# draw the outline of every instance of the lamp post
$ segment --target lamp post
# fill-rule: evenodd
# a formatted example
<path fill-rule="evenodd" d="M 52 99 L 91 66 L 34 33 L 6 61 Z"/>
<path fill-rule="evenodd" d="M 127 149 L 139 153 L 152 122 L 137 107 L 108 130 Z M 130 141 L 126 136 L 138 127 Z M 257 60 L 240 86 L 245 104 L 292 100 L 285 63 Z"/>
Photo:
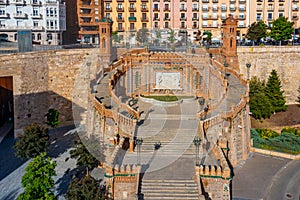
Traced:
<path fill-rule="evenodd" d="M 196 162 L 196 166 L 199 166 L 200 165 L 199 158 L 199 148 L 201 143 L 201 139 L 197 136 L 196 136 L 193 141 L 194 144 L 196 148 L 196 153 L 195 158 Z"/>
<path fill-rule="evenodd" d="M 140 157 L 140 148 L 143 142 L 143 139 L 141 138 L 136 138 L 135 142 L 137 146 L 137 165 L 140 165 L 141 160 Z"/>
<path fill-rule="evenodd" d="M 251 64 L 250 63 L 246 63 L 247 71 L 247 80 L 250 80 L 250 70 Z"/>
<path fill-rule="evenodd" d="M 224 76 L 226 80 L 227 77 L 227 72 L 228 64 L 225 60 L 224 64 L 225 70 L 225 75 Z"/>

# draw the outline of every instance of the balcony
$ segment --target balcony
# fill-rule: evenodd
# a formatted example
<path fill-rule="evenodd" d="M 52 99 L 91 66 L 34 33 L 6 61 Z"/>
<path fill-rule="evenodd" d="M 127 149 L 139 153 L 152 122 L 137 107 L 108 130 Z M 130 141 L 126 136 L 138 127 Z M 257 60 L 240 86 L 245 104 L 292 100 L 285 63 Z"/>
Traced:
<path fill-rule="evenodd" d="M 299 2 L 299 0 L 292 0 L 292 2 Z"/>
<path fill-rule="evenodd" d="M 142 12 L 148 12 L 148 8 L 143 8 L 142 6 L 141 11 Z"/>
<path fill-rule="evenodd" d="M 164 2 L 170 2 L 170 0 L 164 0 Z"/>
<path fill-rule="evenodd" d="M 244 24 L 239 24 L 238 27 L 241 28 L 246 28 L 246 25 Z"/>
<path fill-rule="evenodd" d="M 218 0 L 212 0 L 213 3 L 218 3 L 220 1 Z"/>
<path fill-rule="evenodd" d="M 129 22 L 136 22 L 136 17 L 128 17 Z"/>
<path fill-rule="evenodd" d="M 117 2 L 124 2 L 124 0 L 117 0 Z"/>
<path fill-rule="evenodd" d="M 273 18 L 269 18 L 266 20 L 270 21 L 273 21 Z"/>
<path fill-rule="evenodd" d="M 187 2 L 187 0 L 180 0 L 180 2 Z"/>
<path fill-rule="evenodd" d="M 0 5 L 5 5 L 9 4 L 9 1 L 7 0 L 0 0 Z"/>
<path fill-rule="evenodd" d="M 169 7 L 165 7 L 164 10 L 164 12 L 170 12 L 170 8 Z"/>
<path fill-rule="evenodd" d="M 141 22 L 149 22 L 149 19 L 146 17 L 141 17 L 140 20 L 141 18 Z"/>
<path fill-rule="evenodd" d="M 198 25 L 194 25 L 193 24 L 192 29 L 198 29 L 200 27 Z"/>
<path fill-rule="evenodd" d="M 260 6 L 256 8 L 256 11 L 262 11 L 264 9 Z"/>
<path fill-rule="evenodd" d="M 221 7 L 221 11 L 224 12 L 222 11 L 227 11 L 227 8 L 225 7 Z"/>
<path fill-rule="evenodd" d="M 124 18 L 122 17 L 117 17 L 116 20 L 118 22 L 124 22 Z"/>
<path fill-rule="evenodd" d="M 103 11 L 108 12 L 112 12 L 112 8 L 111 7 L 109 8 L 105 8 L 105 10 Z"/>
<path fill-rule="evenodd" d="M 199 0 L 192 0 L 192 2 L 199 2 Z"/>
<path fill-rule="evenodd" d="M 170 21 L 170 17 L 166 17 L 165 16 L 164 21 Z"/>
<path fill-rule="evenodd" d="M 129 2 L 136 2 L 136 0 L 129 0 Z"/>
<path fill-rule="evenodd" d="M 155 18 L 152 20 L 156 21 L 159 21 L 159 18 Z"/>
<path fill-rule="evenodd" d="M 9 18 L 10 15 L 7 13 L 3 13 L 5 14 L 0 14 L 0 18 Z"/>
<path fill-rule="evenodd" d="M 237 1 L 235 0 L 230 0 L 230 3 L 235 3 Z"/>
<path fill-rule="evenodd" d="M 214 11 L 218 11 L 219 8 L 217 7 L 212 7 L 213 12 Z"/>
<path fill-rule="evenodd" d="M 239 0 L 239 3 L 242 4 L 246 3 L 246 0 Z"/>
<path fill-rule="evenodd" d="M 210 9 L 207 7 L 202 7 L 202 11 L 208 11 Z"/>
<path fill-rule="evenodd" d="M 267 9 L 269 11 L 274 11 L 274 7 L 270 6 L 268 6 Z"/>
<path fill-rule="evenodd" d="M 148 2 L 150 0 L 141 0 L 141 2 Z"/>
<path fill-rule="evenodd" d="M 26 3 L 26 1 L 22 0 L 13 0 L 9 1 L 9 3 L 19 5 L 25 5 Z"/>
<path fill-rule="evenodd" d="M 235 18 L 240 20 L 244 20 L 245 18 L 245 16 L 237 15 L 236 14 Z"/>
<path fill-rule="evenodd" d="M 181 24 L 180 29 L 186 29 L 188 27 L 186 25 L 182 25 Z"/>
<path fill-rule="evenodd" d="M 202 0 L 202 3 L 209 3 L 209 0 Z"/>
<path fill-rule="evenodd" d="M 14 18 L 26 18 L 29 16 L 27 14 L 23 13 L 15 13 L 13 14 Z"/>
<path fill-rule="evenodd" d="M 234 7 L 230 7 L 230 11 L 235 11 L 237 9 Z"/>
<path fill-rule="evenodd" d="M 124 8 L 122 8 L 116 7 L 117 12 L 124 12 Z"/>
<path fill-rule="evenodd" d="M 245 11 L 246 10 L 245 7 L 239 7 L 239 11 Z"/>
<path fill-rule="evenodd" d="M 293 6 L 292 11 L 298 11 L 300 9 L 298 7 L 294 7 Z"/>
<path fill-rule="evenodd" d="M 198 7 L 194 7 L 193 6 L 192 11 L 199 11 L 199 8 Z"/>
<path fill-rule="evenodd" d="M 292 20 L 298 20 L 299 18 L 299 17 L 295 15 L 296 16 L 292 16 Z"/>
<path fill-rule="evenodd" d="M 180 10 L 182 12 L 186 12 L 187 9 L 185 7 L 181 7 Z"/>
<path fill-rule="evenodd" d="M 187 18 L 186 17 L 182 17 L 181 16 L 180 21 L 186 21 Z"/>
<path fill-rule="evenodd" d="M 128 8 L 129 12 L 136 12 L 136 8 L 132 7 Z"/>
<path fill-rule="evenodd" d="M 124 32 L 126 30 L 122 27 L 118 27 L 117 31 L 120 32 Z"/>
<path fill-rule="evenodd" d="M 192 21 L 198 21 L 200 19 L 198 17 L 194 17 L 193 16 Z"/>
<path fill-rule="evenodd" d="M 35 19 L 39 19 L 42 18 L 42 14 L 31 14 L 31 18 Z"/>
<path fill-rule="evenodd" d="M 158 8 L 153 8 L 153 12 L 159 12 L 161 10 Z"/>
<path fill-rule="evenodd" d="M 282 11 L 283 13 L 284 9 L 284 6 L 279 6 L 278 11 Z"/>

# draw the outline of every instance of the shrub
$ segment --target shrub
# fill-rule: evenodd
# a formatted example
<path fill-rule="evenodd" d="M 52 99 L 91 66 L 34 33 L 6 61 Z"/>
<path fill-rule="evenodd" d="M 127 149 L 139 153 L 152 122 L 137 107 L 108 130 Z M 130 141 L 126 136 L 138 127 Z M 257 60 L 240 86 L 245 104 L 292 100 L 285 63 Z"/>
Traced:
<path fill-rule="evenodd" d="M 300 137 L 300 130 L 299 130 L 295 128 L 290 127 L 286 127 L 282 129 L 281 132 L 282 133 L 286 132 L 284 133 L 290 133 L 295 135 L 299 137 Z"/>
<path fill-rule="evenodd" d="M 268 129 L 257 129 L 257 131 L 259 134 L 261 138 L 265 139 L 270 138 L 274 138 L 280 135 L 275 131 Z"/>

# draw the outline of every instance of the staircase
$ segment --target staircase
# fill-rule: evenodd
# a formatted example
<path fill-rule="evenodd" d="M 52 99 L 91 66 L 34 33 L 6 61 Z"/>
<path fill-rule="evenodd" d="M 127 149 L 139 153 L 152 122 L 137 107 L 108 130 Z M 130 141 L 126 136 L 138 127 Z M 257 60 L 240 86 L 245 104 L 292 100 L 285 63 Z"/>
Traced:
<path fill-rule="evenodd" d="M 198 194 L 197 183 L 192 180 L 143 180 L 141 184 L 141 194 L 139 198 L 139 200 L 147 200 L 164 199 L 168 199 L 172 200 L 176 199 L 185 200 L 197 200 L 199 199 Z"/>

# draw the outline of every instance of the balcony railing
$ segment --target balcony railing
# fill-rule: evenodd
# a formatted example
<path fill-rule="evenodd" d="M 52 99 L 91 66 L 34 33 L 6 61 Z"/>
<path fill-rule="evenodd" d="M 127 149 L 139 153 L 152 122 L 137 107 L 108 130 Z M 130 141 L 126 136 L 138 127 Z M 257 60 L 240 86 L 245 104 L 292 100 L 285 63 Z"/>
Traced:
<path fill-rule="evenodd" d="M 3 13 L 5 14 L 0 14 L 0 18 L 9 18 L 10 15 L 7 13 Z"/>
<path fill-rule="evenodd" d="M 148 12 L 148 8 L 143 8 L 142 6 L 141 11 L 142 12 Z"/>
<path fill-rule="evenodd" d="M 136 17 L 128 17 L 129 22 L 136 22 Z"/>
<path fill-rule="evenodd" d="M 166 17 L 165 16 L 164 21 L 170 21 L 170 17 Z"/>
<path fill-rule="evenodd" d="M 182 25 L 181 24 L 180 29 L 186 29 L 188 27 L 186 25 Z"/>
<path fill-rule="evenodd" d="M 214 11 L 218 11 L 219 8 L 217 7 L 212 7 L 213 12 Z"/>
<path fill-rule="evenodd" d="M 279 6 L 278 11 L 284 11 L 284 7 L 283 6 Z"/>
<path fill-rule="evenodd" d="M 31 18 L 33 18 L 37 19 L 42 18 L 42 14 L 31 14 Z"/>
<path fill-rule="evenodd" d="M 149 19 L 146 17 L 141 17 L 141 22 L 149 22 Z"/>
<path fill-rule="evenodd" d="M 116 8 L 117 12 L 124 12 L 124 8 L 122 7 L 123 8 L 117 7 Z"/>
<path fill-rule="evenodd" d="M 197 25 L 193 25 L 192 28 L 194 29 L 198 29 L 200 27 Z"/>
<path fill-rule="evenodd" d="M 210 9 L 207 7 L 202 7 L 202 11 L 208 11 Z"/>
<path fill-rule="evenodd" d="M 198 21 L 200 19 L 198 17 L 194 17 L 193 16 L 192 21 Z"/>
<path fill-rule="evenodd" d="M 125 30 L 125 29 L 121 27 L 119 28 L 118 26 L 118 30 L 117 28 L 118 32 L 124 32 Z"/>
<path fill-rule="evenodd" d="M 181 6 L 180 11 L 185 12 L 187 9 L 184 7 L 182 7 Z"/>
<path fill-rule="evenodd" d="M 230 11 L 235 11 L 237 9 L 234 7 L 230 7 Z"/>
<path fill-rule="evenodd" d="M 152 20 L 156 21 L 159 21 L 159 18 L 155 18 Z"/>
<path fill-rule="evenodd" d="M 186 17 L 182 17 L 181 16 L 180 21 L 186 21 L 187 18 Z"/>
<path fill-rule="evenodd" d="M 170 12 L 170 8 L 166 7 L 164 9 L 165 12 Z"/>
<path fill-rule="evenodd" d="M 274 7 L 270 6 L 268 6 L 267 9 L 269 11 L 273 11 L 274 9 Z"/>
<path fill-rule="evenodd" d="M 239 3 L 242 4 L 246 3 L 246 0 L 239 0 Z"/>
<path fill-rule="evenodd" d="M 300 9 L 298 7 L 294 7 L 293 6 L 292 11 L 298 11 Z"/>
<path fill-rule="evenodd" d="M 108 12 L 112 12 L 112 8 L 105 8 L 105 10 L 103 11 Z"/>
<path fill-rule="evenodd" d="M 136 12 L 136 8 L 133 7 L 129 8 L 131 7 L 128 8 L 129 12 Z"/>
<path fill-rule="evenodd" d="M 245 7 L 239 7 L 239 11 L 245 11 L 246 10 Z"/>
<path fill-rule="evenodd" d="M 199 11 L 199 8 L 198 7 L 194 7 L 193 6 L 192 11 Z"/>
<path fill-rule="evenodd" d="M 298 20 L 300 18 L 297 16 L 292 16 L 292 20 Z"/>
<path fill-rule="evenodd" d="M 122 17 L 117 17 L 116 20 L 118 22 L 124 22 L 124 18 Z"/>
<path fill-rule="evenodd" d="M 155 12 L 159 12 L 161 10 L 158 8 L 153 8 L 154 13 Z"/>
<path fill-rule="evenodd" d="M 9 4 L 9 1 L 7 0 L 0 0 L 0 5 L 4 5 Z"/>
<path fill-rule="evenodd" d="M 14 18 L 26 18 L 29 16 L 27 14 L 23 13 L 15 13 L 13 14 Z"/>
<path fill-rule="evenodd" d="M 257 7 L 256 10 L 258 11 L 262 11 L 264 9 L 261 7 Z"/>

